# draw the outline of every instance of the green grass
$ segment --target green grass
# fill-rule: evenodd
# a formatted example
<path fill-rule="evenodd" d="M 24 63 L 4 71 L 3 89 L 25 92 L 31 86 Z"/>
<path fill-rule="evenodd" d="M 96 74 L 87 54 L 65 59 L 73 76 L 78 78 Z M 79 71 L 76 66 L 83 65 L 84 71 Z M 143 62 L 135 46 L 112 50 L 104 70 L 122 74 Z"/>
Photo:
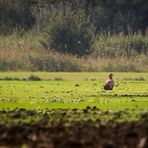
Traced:
<path fill-rule="evenodd" d="M 15 78 L 24 79 L 22 78 L 27 78 L 32 75 L 40 77 L 43 80 L 51 80 L 55 79 L 56 81 L 57 77 L 59 79 L 73 81 L 78 80 L 82 80 L 84 81 L 89 80 L 93 81 L 94 80 L 100 80 L 104 81 L 107 77 L 109 73 L 103 72 L 0 72 L 0 78 L 10 77 Z M 144 80 L 148 80 L 148 74 L 146 71 L 145 73 L 139 72 L 140 73 L 132 72 L 113 72 L 115 80 L 128 80 L 133 81 L 137 79 L 142 77 Z"/>
<path fill-rule="evenodd" d="M 14 110 L 23 108 L 27 110 L 33 110 L 37 113 L 40 109 L 42 113 L 53 109 L 58 112 L 61 112 L 62 109 L 66 109 L 66 112 L 77 108 L 80 112 L 88 107 L 88 106 L 92 108 L 95 107 L 102 111 L 112 111 L 110 112 L 128 111 L 128 115 L 124 114 L 123 114 L 122 118 L 128 120 L 128 116 L 130 113 L 129 120 L 135 120 L 139 119 L 140 115 L 148 111 L 148 73 L 114 73 L 114 77 L 116 84 L 114 90 L 110 91 L 103 91 L 103 85 L 104 81 L 108 74 L 109 73 L 46 73 L 40 72 L 36 73 L 14 72 L 8 73 L 0 73 L 1 78 L 6 76 L 13 77 L 21 79 L 27 77 L 31 74 L 40 77 L 43 81 L 8 81 L 0 80 L 0 110 Z M 78 120 L 78 115 L 76 118 L 73 113 L 71 118 L 69 113 L 69 121 L 72 118 Z M 95 119 L 95 114 L 93 118 L 94 111 L 87 119 Z M 114 119 L 109 113 L 107 119 Z M 137 79 L 139 77 L 143 77 L 144 81 Z M 96 119 L 104 118 L 102 116 Z M 81 117 L 85 115 L 80 114 Z M 31 120 L 30 118 L 26 121 Z M 128 78 L 128 80 L 124 79 Z"/>
<path fill-rule="evenodd" d="M 1 102 L 0 108 L 18 107 L 23 108 L 65 108 L 73 108 L 77 107 L 79 108 L 83 108 L 89 105 L 92 106 L 97 106 L 102 109 L 115 108 L 124 108 L 123 104 L 133 107 L 133 105 L 143 105 L 143 100 L 146 107 L 148 106 L 147 101 L 148 101 L 146 95 L 148 95 L 148 84 L 147 77 L 148 79 L 147 73 L 115 73 L 114 76 L 116 81 L 116 85 L 113 91 L 103 91 L 103 85 L 104 81 L 107 76 L 107 73 L 42 73 L 33 73 L 46 81 L 38 81 L 40 82 L 32 81 L 0 81 L 0 98 Z M 28 76 L 31 73 L 1 73 L 0 76 L 3 77 L 4 75 L 21 78 Z M 125 81 L 124 79 L 127 77 L 139 77 L 141 76 L 145 78 L 145 81 L 129 80 Z M 56 79 L 58 76 L 58 80 Z M 50 79 L 50 81 L 47 80 Z"/>

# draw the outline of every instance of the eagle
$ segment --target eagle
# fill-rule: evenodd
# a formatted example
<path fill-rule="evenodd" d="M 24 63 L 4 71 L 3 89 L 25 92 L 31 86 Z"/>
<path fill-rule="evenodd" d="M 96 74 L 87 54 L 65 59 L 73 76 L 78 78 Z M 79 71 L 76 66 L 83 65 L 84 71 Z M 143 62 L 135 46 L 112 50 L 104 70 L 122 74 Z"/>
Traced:
<path fill-rule="evenodd" d="M 114 85 L 113 74 L 111 72 L 108 77 L 108 80 L 107 78 L 104 84 L 104 90 L 113 90 Z"/>

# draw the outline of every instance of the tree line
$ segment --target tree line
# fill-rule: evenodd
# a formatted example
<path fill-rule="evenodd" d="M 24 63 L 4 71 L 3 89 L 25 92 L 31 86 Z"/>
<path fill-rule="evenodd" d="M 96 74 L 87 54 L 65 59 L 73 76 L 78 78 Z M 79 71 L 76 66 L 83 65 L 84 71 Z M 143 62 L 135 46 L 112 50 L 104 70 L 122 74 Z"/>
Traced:
<path fill-rule="evenodd" d="M 58 16 L 62 15 L 66 15 L 71 12 L 77 13 L 78 10 L 83 10 L 85 14 L 86 20 L 91 23 L 95 26 L 95 33 L 97 34 L 101 32 L 109 32 L 113 34 L 116 33 L 122 32 L 126 34 L 134 32 L 142 31 L 144 34 L 148 26 L 148 1 L 146 0 L 90 0 L 0 0 L 0 34 L 9 34 L 16 30 L 29 30 L 34 28 L 40 31 L 48 25 L 52 20 Z"/>

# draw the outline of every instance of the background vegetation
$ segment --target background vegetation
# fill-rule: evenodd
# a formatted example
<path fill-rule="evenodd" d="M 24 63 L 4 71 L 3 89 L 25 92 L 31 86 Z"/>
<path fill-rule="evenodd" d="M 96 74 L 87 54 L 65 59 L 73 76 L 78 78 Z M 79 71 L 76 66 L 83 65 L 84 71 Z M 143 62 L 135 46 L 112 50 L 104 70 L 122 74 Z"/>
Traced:
<path fill-rule="evenodd" d="M 88 0 L 42 0 L 1 0 L 0 3 L 0 70 L 5 71 L 9 70 L 54 71 L 147 71 L 148 67 L 148 33 L 147 29 L 148 25 L 148 0 L 124 0 L 126 1 L 118 0 L 96 0 L 92 1 Z"/>

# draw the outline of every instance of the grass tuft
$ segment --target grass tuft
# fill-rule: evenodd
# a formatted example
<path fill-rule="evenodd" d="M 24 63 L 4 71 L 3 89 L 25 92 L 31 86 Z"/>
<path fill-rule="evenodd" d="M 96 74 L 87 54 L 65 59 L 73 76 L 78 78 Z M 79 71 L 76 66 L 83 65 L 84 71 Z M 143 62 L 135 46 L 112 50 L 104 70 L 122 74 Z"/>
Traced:
<path fill-rule="evenodd" d="M 43 80 L 39 77 L 34 75 L 30 75 L 28 78 L 29 81 L 40 81 Z"/>
<path fill-rule="evenodd" d="M 65 80 L 61 77 L 56 77 L 52 80 L 57 81 L 63 81 Z"/>

